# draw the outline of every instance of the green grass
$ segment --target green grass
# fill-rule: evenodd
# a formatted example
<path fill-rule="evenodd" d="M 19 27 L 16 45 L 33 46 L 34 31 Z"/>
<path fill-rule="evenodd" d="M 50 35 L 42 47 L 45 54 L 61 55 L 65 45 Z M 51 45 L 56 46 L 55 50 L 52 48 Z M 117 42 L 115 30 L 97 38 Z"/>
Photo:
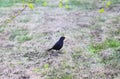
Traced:
<path fill-rule="evenodd" d="M 35 4 L 38 6 L 41 6 L 45 0 L 36 0 Z"/>
<path fill-rule="evenodd" d="M 21 35 L 23 36 L 19 36 L 17 39 L 19 43 L 24 43 L 22 42 L 28 41 L 32 39 L 32 37 L 27 35 Z"/>
<path fill-rule="evenodd" d="M 72 54 L 72 58 L 74 59 L 75 62 L 78 58 L 79 60 L 80 55 L 81 57 L 82 51 L 80 50 L 76 51 Z"/>
<path fill-rule="evenodd" d="M 0 32 L 1 34 L 4 30 L 4 27 L 0 27 Z"/>
<path fill-rule="evenodd" d="M 72 79 L 72 76 L 70 75 L 65 74 L 61 76 L 62 77 L 58 79 Z"/>
<path fill-rule="evenodd" d="M 13 29 L 11 33 L 11 35 L 9 39 L 12 40 L 14 40 L 16 36 L 25 35 L 27 35 L 28 32 L 24 29 Z"/>
<path fill-rule="evenodd" d="M 96 4 L 94 0 L 88 1 L 90 0 L 70 0 L 70 4 L 69 2 L 70 6 L 79 8 L 80 9 L 95 9 L 96 8 Z"/>
<path fill-rule="evenodd" d="M 120 4 L 120 0 L 109 0 L 114 4 Z"/>
<path fill-rule="evenodd" d="M 30 19 L 28 18 L 23 18 L 25 19 L 21 19 L 20 22 L 21 23 L 26 23 L 30 21 Z"/>
<path fill-rule="evenodd" d="M 55 76 L 51 78 L 47 78 L 50 79 L 73 79 L 73 76 L 69 74 L 63 74 L 59 76 L 60 77 Z"/>
<path fill-rule="evenodd" d="M 10 34 L 9 40 L 14 41 L 18 41 L 20 43 L 24 43 L 22 42 L 28 41 L 32 39 L 32 37 L 28 35 L 28 31 L 25 29 L 14 29 L 13 31 L 12 29 L 11 36 Z"/>
<path fill-rule="evenodd" d="M 35 3 L 37 5 L 42 5 L 42 4 L 44 0 L 36 0 L 34 1 L 35 0 L 0 0 L 0 7 L 8 7 L 12 6 L 17 3 L 30 3 L 32 1 L 34 2 L 32 3 Z"/>
<path fill-rule="evenodd" d="M 99 43 L 96 44 L 94 43 L 89 46 L 89 50 L 94 53 L 100 52 L 102 50 L 109 48 L 115 48 L 120 47 L 120 41 L 118 40 L 112 39 L 108 39 L 103 42 L 98 44 Z"/>
<path fill-rule="evenodd" d="M 118 50 L 114 50 L 113 52 L 109 57 L 102 59 L 101 63 L 103 63 L 112 67 L 113 68 L 119 69 L 120 67 L 120 52 Z"/>
<path fill-rule="evenodd" d="M 0 7 L 9 7 L 13 5 L 14 5 L 14 4 L 13 0 L 0 0 Z"/>
<path fill-rule="evenodd" d="M 12 6 L 17 3 L 22 3 L 23 0 L 0 0 L 0 7 L 8 7 Z M 25 1 L 26 0 L 24 0 L 24 1 Z"/>
<path fill-rule="evenodd" d="M 54 69 L 53 67 L 52 70 L 48 71 L 50 72 L 44 75 L 48 75 L 48 78 L 46 79 L 76 79 L 76 77 L 71 73 L 72 67 L 70 67 L 68 63 L 66 61 L 62 61 L 61 64 L 62 65 L 58 68 L 57 69 L 54 65 Z M 71 72 L 66 72 L 66 69 L 70 71 Z"/>
<path fill-rule="evenodd" d="M 120 35 L 120 28 L 116 31 L 115 32 L 116 35 Z"/>
<path fill-rule="evenodd" d="M 117 16 L 112 18 L 112 23 L 117 24 L 119 24 L 120 20 L 120 16 Z"/>
<path fill-rule="evenodd" d="M 32 71 L 35 72 L 40 72 L 40 68 L 33 68 Z"/>
<path fill-rule="evenodd" d="M 117 64 L 119 64 L 120 67 L 120 52 L 117 50 L 112 54 L 111 59 L 112 61 L 111 62 L 116 62 Z M 113 59 L 113 60 L 112 59 Z"/>
<path fill-rule="evenodd" d="M 65 3 L 64 1 L 63 6 L 65 6 L 67 4 L 69 7 L 74 9 L 74 8 L 77 8 L 77 9 L 96 9 L 97 8 L 97 3 L 101 5 L 102 4 L 95 0 L 68 0 L 69 1 L 68 3 Z M 16 4 L 16 3 L 29 3 L 33 1 L 34 4 L 38 6 L 42 6 L 43 5 L 43 3 L 45 0 L 0 0 L 0 7 L 10 7 L 10 6 L 13 6 L 14 4 Z M 120 4 L 120 0 L 110 0 L 113 6 L 114 4 Z M 57 4 L 56 6 L 58 6 Z M 53 4 L 53 5 L 55 5 Z M 49 3 L 48 3 L 49 4 Z M 49 5 L 48 5 L 49 6 Z"/>

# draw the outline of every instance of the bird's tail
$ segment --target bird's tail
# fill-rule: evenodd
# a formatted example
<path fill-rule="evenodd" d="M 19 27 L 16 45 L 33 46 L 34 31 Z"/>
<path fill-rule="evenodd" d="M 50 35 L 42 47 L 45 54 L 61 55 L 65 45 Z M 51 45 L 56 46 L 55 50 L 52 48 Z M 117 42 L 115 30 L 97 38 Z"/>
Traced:
<path fill-rule="evenodd" d="M 48 51 L 52 50 L 52 48 L 51 48 L 46 51 Z"/>

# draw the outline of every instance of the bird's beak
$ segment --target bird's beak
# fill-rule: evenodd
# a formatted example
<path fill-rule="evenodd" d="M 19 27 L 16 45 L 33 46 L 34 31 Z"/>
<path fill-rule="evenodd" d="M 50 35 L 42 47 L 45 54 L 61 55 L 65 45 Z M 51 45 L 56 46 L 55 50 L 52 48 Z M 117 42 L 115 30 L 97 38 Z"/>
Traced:
<path fill-rule="evenodd" d="M 67 38 L 65 36 L 64 42 L 68 41 L 67 40 Z"/>

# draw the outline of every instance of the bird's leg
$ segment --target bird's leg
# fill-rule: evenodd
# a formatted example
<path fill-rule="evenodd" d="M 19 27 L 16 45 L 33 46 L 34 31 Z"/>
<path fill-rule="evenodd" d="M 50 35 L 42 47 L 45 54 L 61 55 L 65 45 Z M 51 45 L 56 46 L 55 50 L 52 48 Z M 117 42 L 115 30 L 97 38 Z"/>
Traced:
<path fill-rule="evenodd" d="M 56 50 L 58 54 L 60 51 L 60 50 Z"/>
<path fill-rule="evenodd" d="M 57 50 L 57 53 L 61 54 L 60 50 Z"/>
<path fill-rule="evenodd" d="M 51 56 L 58 56 L 58 53 L 54 51 L 52 51 Z"/>
<path fill-rule="evenodd" d="M 59 54 L 63 54 L 63 52 L 59 50 L 58 54 L 59 52 Z"/>

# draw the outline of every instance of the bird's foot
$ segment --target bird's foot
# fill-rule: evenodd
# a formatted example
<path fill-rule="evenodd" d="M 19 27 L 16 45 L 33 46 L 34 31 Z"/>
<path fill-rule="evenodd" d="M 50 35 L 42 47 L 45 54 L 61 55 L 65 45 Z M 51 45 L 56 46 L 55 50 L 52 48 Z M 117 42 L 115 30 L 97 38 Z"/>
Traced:
<path fill-rule="evenodd" d="M 51 56 L 58 56 L 58 53 L 53 51 L 52 51 L 50 55 Z"/>
<path fill-rule="evenodd" d="M 60 51 L 56 51 L 58 52 L 57 53 L 62 54 L 64 53 Z"/>

